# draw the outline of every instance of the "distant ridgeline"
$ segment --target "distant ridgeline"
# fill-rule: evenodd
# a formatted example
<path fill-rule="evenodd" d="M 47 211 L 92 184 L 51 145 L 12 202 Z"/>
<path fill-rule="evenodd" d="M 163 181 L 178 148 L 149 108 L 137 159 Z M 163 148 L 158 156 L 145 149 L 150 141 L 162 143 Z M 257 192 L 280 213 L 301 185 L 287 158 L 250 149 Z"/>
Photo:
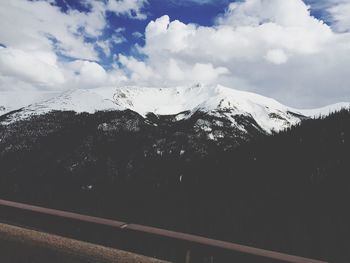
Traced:
<path fill-rule="evenodd" d="M 69 112 L 54 112 L 0 126 L 0 197 L 43 205 L 137 223 L 187 232 L 298 255 L 329 260 L 333 262 L 350 262 L 350 224 L 350 111 L 344 110 L 320 119 L 305 119 L 299 124 L 277 134 L 268 135 L 246 119 L 240 120 L 250 135 L 239 136 L 239 130 L 232 132 L 229 127 L 221 124 L 219 129 L 223 136 L 217 136 L 215 140 L 209 138 L 203 129 L 196 129 L 195 123 L 200 120 L 212 123 L 218 121 L 199 113 L 178 122 L 172 122 L 172 117 L 150 115 L 145 118 L 134 112 L 126 110 L 89 114 Z"/>

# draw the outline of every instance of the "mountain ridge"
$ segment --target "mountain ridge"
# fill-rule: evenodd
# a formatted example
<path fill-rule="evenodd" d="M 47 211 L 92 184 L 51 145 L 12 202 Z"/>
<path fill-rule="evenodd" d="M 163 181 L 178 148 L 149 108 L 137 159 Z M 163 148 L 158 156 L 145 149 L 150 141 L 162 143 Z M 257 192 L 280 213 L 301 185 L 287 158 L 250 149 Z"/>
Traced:
<path fill-rule="evenodd" d="M 238 132 L 229 128 L 221 141 L 208 140 L 204 132 L 195 128 L 197 123 L 223 121 L 196 111 L 190 118 L 174 122 L 171 116 L 158 116 L 154 114 L 145 118 L 132 110 L 121 111 L 99 112 L 94 114 L 67 112 L 53 112 L 13 123 L 7 126 L 0 125 L 0 189 L 1 195 L 7 198 L 85 214 L 95 215 L 201 235 L 234 242 L 315 258 L 324 258 L 330 262 L 349 262 L 350 257 L 348 248 L 350 215 L 347 209 L 348 205 L 350 180 L 348 174 L 349 167 L 350 113 L 345 110 L 323 118 L 305 120 L 300 124 L 277 134 L 265 135 L 254 128 L 252 119 L 242 118 L 240 123 L 248 128 L 247 122 L 252 130 L 239 139 Z M 252 136 L 250 141 L 246 135 Z"/>
<path fill-rule="evenodd" d="M 5 109 L 0 115 L 6 114 L 6 118 L 1 122 L 4 124 L 14 122 L 18 120 L 29 118 L 34 115 L 39 115 L 48 113 L 52 111 L 73 111 L 77 113 L 86 112 L 92 114 L 99 111 L 121 111 L 129 109 L 139 114 L 146 119 L 149 112 L 159 116 L 163 115 L 174 116 L 174 121 L 178 121 L 185 118 L 189 118 L 196 112 L 203 112 L 215 117 L 222 118 L 229 120 L 233 126 L 237 125 L 235 118 L 238 116 L 245 116 L 253 119 L 259 127 L 267 133 L 278 132 L 299 123 L 303 118 L 310 118 L 324 115 L 341 109 L 350 107 L 350 103 L 340 103 L 327 106 L 319 109 L 302 110 L 286 106 L 273 99 L 257 94 L 249 92 L 236 90 L 219 85 L 213 86 L 207 86 L 200 84 L 190 86 L 181 86 L 170 88 L 163 88 L 132 86 L 116 87 L 104 87 L 96 89 L 80 89 L 70 90 L 49 99 L 34 103 L 26 107 L 7 113 Z"/>

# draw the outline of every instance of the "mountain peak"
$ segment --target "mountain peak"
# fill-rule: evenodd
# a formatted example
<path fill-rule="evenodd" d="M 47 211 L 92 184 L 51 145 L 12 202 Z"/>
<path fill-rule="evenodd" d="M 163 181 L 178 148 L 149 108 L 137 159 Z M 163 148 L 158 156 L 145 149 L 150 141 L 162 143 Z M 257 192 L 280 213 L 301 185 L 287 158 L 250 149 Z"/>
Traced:
<path fill-rule="evenodd" d="M 106 87 L 95 89 L 80 89 L 70 90 L 52 98 L 47 100 L 32 104 L 15 113 L 11 114 L 10 118 L 7 118 L 7 122 L 11 122 L 21 119 L 27 118 L 33 115 L 39 115 L 47 113 L 51 111 L 69 111 L 94 113 L 98 111 L 123 110 L 129 109 L 145 117 L 150 113 L 157 115 L 176 115 L 182 112 L 189 112 L 177 117 L 177 120 L 188 118 L 196 112 L 203 112 L 212 116 L 219 118 L 229 119 L 234 126 L 236 116 L 245 116 L 253 119 L 261 129 L 268 133 L 272 131 L 279 131 L 296 124 L 301 120 L 301 115 L 308 116 L 316 116 L 345 107 L 350 105 L 343 103 L 324 108 L 313 110 L 299 110 L 286 106 L 271 98 L 249 92 L 236 90 L 219 85 L 213 86 L 209 86 L 200 84 L 189 86 L 181 86 L 169 88 L 130 86 L 118 87 Z"/>

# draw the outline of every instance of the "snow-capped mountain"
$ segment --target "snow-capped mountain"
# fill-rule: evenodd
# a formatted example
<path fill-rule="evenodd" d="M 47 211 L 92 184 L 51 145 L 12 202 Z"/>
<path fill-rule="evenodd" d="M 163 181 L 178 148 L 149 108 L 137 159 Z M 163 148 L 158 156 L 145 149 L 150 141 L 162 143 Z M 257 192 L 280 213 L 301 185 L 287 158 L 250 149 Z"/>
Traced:
<path fill-rule="evenodd" d="M 303 109 L 295 110 L 301 113 L 303 115 L 308 117 L 317 118 L 322 116 L 326 116 L 330 114 L 331 113 L 339 111 L 342 109 L 349 109 L 350 107 L 350 103 L 348 102 L 339 102 L 341 103 L 337 103 L 323 107 L 314 109 Z"/>
<path fill-rule="evenodd" d="M 138 113 L 144 117 L 149 113 L 153 113 L 156 115 L 176 115 L 176 120 L 188 118 L 194 113 L 198 111 L 206 113 L 218 117 L 229 119 L 232 125 L 236 125 L 235 116 L 250 116 L 261 128 L 267 132 L 274 130 L 278 131 L 297 123 L 300 119 L 297 115 L 292 113 L 289 108 L 272 99 L 255 94 L 231 89 L 221 86 L 210 87 L 201 85 L 188 87 L 164 88 L 132 87 L 110 88 L 103 88 L 91 90 L 83 89 L 68 91 L 54 98 L 30 105 L 17 112 L 10 114 L 8 121 L 12 122 L 16 120 L 27 118 L 34 115 L 41 115 L 53 111 L 74 111 L 78 113 L 83 112 L 93 113 L 98 111 L 122 110 L 129 109 Z"/>
<path fill-rule="evenodd" d="M 285 229 L 279 222 L 283 222 L 297 230 L 310 225 L 316 242 L 324 228 L 326 234 L 338 230 L 336 237 L 342 234 L 348 225 L 344 224 L 334 229 L 332 222 L 346 222 L 342 218 L 346 217 L 344 210 L 350 197 L 348 171 L 349 156 L 350 112 L 345 111 L 321 120 L 307 120 L 299 126 L 277 135 L 266 136 L 270 127 L 285 127 L 305 117 L 273 100 L 255 94 L 236 91 L 217 86 L 168 89 L 152 89 L 127 87 L 118 89 L 81 90 L 71 91 L 0 117 L 0 189 L 6 197 L 49 206 L 63 207 L 67 210 L 81 209 L 84 213 L 98 213 L 126 219 L 131 222 L 141 220 L 158 224 L 167 224 L 188 229 L 188 218 L 195 225 L 199 220 L 204 230 L 221 226 L 213 215 L 222 213 L 227 223 L 238 222 L 245 230 L 230 233 L 235 237 L 244 236 L 254 223 L 250 236 L 266 236 L 264 225 L 276 227 L 271 233 Z M 332 221 L 314 225 L 324 212 L 335 216 Z M 225 235 L 227 228 L 221 227 L 216 231 Z M 262 235 L 255 235 L 256 229 L 263 229 Z M 275 244 L 280 245 L 281 236 L 277 235 Z M 268 216 L 261 219 L 262 207 Z M 309 239 L 300 246 L 301 250 L 309 243 Z M 303 239 L 305 233 L 301 233 L 296 243 Z M 9 125 L 2 125 L 1 122 L 13 120 Z M 316 216 L 310 218 L 310 206 Z M 242 227 L 231 227 L 234 231 Z M 149 217 L 145 211 L 152 211 Z M 209 204 L 208 209 L 202 205 Z M 16 117 L 23 120 L 15 121 Z M 284 246 L 289 247 L 290 241 Z"/>
<path fill-rule="evenodd" d="M 6 118 L 2 120 L 3 124 L 9 123 L 19 120 L 28 118 L 34 115 L 41 115 L 53 111 L 69 111 L 94 113 L 98 111 L 111 111 L 115 110 L 120 111 L 128 109 L 138 113 L 145 118 L 150 113 L 160 116 L 167 115 L 174 115 L 174 121 L 190 118 L 195 112 L 201 112 L 216 118 L 215 122 L 219 125 L 218 120 L 223 119 L 229 122 L 232 127 L 234 126 L 243 131 L 247 130 L 245 126 L 236 122 L 238 118 L 245 117 L 250 119 L 251 124 L 267 133 L 274 131 L 279 131 L 296 124 L 303 118 L 321 115 L 331 112 L 344 107 L 349 107 L 349 103 L 342 103 L 319 109 L 311 110 L 300 110 L 285 106 L 273 99 L 249 92 L 240 91 L 224 87 L 220 85 L 214 86 L 206 86 L 198 84 L 194 86 L 167 88 L 156 88 L 129 86 L 127 87 L 113 88 L 109 87 L 90 90 L 91 89 L 82 89 L 67 91 L 53 98 L 36 103 L 30 105 L 12 113 L 7 114 Z M 203 122 L 199 124 L 204 129 L 210 131 L 212 123 Z"/>
<path fill-rule="evenodd" d="M 7 113 L 27 106 L 38 102 L 47 100 L 54 97 L 58 96 L 60 93 L 53 91 L 43 91 L 41 92 L 29 90 L 26 91 L 22 90 L 18 91 L 16 90 L 12 90 L 10 91 L 1 91 L 0 94 L 0 116 Z"/>
<path fill-rule="evenodd" d="M 118 107 L 131 109 L 144 116 L 149 112 L 159 115 L 171 115 L 189 111 L 188 116 L 198 111 L 207 113 L 211 115 L 228 119 L 235 125 L 235 116 L 247 116 L 252 117 L 259 126 L 268 133 L 274 130 L 278 131 L 298 122 L 299 118 L 289 110 L 289 108 L 272 99 L 252 93 L 235 90 L 221 86 L 210 87 L 199 85 L 190 87 L 164 88 L 119 88 L 114 95 L 114 102 Z M 186 115 L 181 116 L 186 118 Z"/>

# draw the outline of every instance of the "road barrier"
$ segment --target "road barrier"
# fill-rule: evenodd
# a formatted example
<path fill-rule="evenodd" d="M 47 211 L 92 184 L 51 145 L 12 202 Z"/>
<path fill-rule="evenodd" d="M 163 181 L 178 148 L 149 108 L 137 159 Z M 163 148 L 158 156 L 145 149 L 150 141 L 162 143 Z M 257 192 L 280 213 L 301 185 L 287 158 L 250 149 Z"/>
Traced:
<path fill-rule="evenodd" d="M 55 233 L 65 236 L 69 236 L 102 244 L 146 255 L 176 262 L 194 263 L 195 262 L 250 262 L 277 262 L 300 263 L 325 263 L 326 261 L 311 259 L 247 246 L 229 242 L 216 240 L 204 237 L 157 228 L 91 216 L 31 205 L 10 201 L 0 199 L 0 220 L 10 223 Z"/>

